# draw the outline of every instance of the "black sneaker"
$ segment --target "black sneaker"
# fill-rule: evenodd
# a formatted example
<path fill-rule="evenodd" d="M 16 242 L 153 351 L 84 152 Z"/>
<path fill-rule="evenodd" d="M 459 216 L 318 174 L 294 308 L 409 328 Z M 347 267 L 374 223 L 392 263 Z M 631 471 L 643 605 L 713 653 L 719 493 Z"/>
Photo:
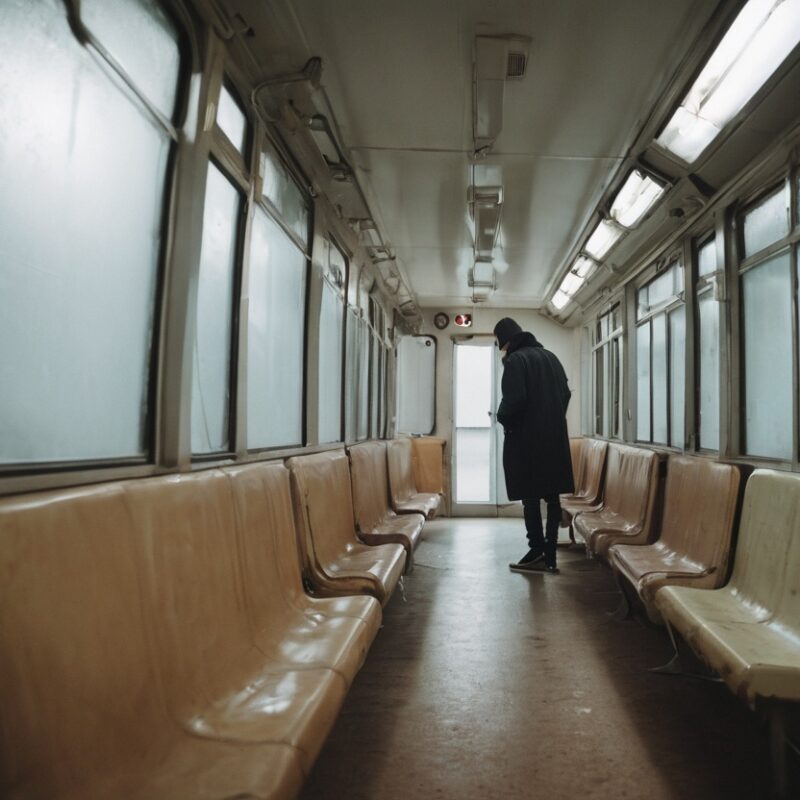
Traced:
<path fill-rule="evenodd" d="M 538 573 L 559 574 L 559 569 L 553 565 L 545 565 L 543 556 L 533 561 L 525 563 L 509 564 L 509 570 L 522 573 Z"/>
<path fill-rule="evenodd" d="M 542 550 L 531 549 L 516 563 L 523 564 L 534 563 L 539 561 L 543 559 L 544 555 Z"/>

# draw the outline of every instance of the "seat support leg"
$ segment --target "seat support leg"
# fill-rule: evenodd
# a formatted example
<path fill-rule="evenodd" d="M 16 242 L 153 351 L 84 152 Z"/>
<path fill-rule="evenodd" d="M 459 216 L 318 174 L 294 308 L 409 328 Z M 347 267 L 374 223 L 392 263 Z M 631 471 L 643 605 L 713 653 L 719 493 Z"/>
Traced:
<path fill-rule="evenodd" d="M 679 644 L 669 620 L 664 620 L 673 648 L 673 655 L 667 663 L 660 667 L 652 668 L 648 671 L 658 674 L 671 675 L 681 675 L 683 676 L 715 683 L 721 683 L 722 679 L 714 673 L 705 673 L 694 670 L 686 670 L 681 657 Z"/>
<path fill-rule="evenodd" d="M 768 717 L 772 784 L 771 789 L 772 797 L 776 800 L 785 800 L 788 796 L 788 775 L 787 752 L 786 723 L 786 714 L 784 706 L 779 702 L 771 702 L 768 709 Z"/>

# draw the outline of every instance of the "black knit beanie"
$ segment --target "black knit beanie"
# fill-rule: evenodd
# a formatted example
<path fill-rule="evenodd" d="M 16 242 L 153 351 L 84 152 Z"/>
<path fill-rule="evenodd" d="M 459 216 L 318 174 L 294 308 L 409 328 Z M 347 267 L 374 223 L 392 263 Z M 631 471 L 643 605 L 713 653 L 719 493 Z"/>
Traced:
<path fill-rule="evenodd" d="M 522 328 L 512 318 L 506 317 L 498 322 L 494 328 L 494 334 L 496 337 L 500 348 L 504 347 L 514 335 L 522 332 Z"/>

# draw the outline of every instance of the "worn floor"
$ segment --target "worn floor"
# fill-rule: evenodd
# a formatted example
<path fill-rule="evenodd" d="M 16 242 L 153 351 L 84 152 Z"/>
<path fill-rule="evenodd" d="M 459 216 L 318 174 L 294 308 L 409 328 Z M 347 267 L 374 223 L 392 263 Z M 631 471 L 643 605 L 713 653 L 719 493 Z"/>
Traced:
<path fill-rule="evenodd" d="M 689 678 L 654 675 L 646 669 L 666 662 L 671 653 L 665 633 L 636 621 L 616 622 L 605 613 L 616 608 L 618 598 L 610 572 L 578 551 L 559 548 L 560 576 L 511 574 L 506 565 L 526 552 L 521 520 L 443 520 L 427 523 L 425 538 L 418 548 L 415 569 L 405 580 L 405 601 L 398 589 L 384 612 L 384 624 L 350 692 L 338 720 L 306 784 L 302 799 L 361 800 L 551 798 L 638 798 L 681 800 L 752 800 L 768 797 L 768 754 L 766 738 L 759 721 L 721 685 Z"/>

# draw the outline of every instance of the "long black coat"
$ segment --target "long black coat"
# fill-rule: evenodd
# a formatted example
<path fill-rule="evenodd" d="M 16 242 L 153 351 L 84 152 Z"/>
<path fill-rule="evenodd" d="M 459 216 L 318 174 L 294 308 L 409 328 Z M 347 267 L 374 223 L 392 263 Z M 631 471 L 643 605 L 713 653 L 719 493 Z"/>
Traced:
<path fill-rule="evenodd" d="M 512 500 L 544 497 L 548 495 L 574 492 L 574 483 L 568 435 L 565 415 L 571 395 L 564 369 L 557 357 L 542 346 L 530 332 L 520 332 L 509 341 L 502 380 L 502 400 L 496 416 L 505 429 L 503 460 L 508 498 Z"/>

